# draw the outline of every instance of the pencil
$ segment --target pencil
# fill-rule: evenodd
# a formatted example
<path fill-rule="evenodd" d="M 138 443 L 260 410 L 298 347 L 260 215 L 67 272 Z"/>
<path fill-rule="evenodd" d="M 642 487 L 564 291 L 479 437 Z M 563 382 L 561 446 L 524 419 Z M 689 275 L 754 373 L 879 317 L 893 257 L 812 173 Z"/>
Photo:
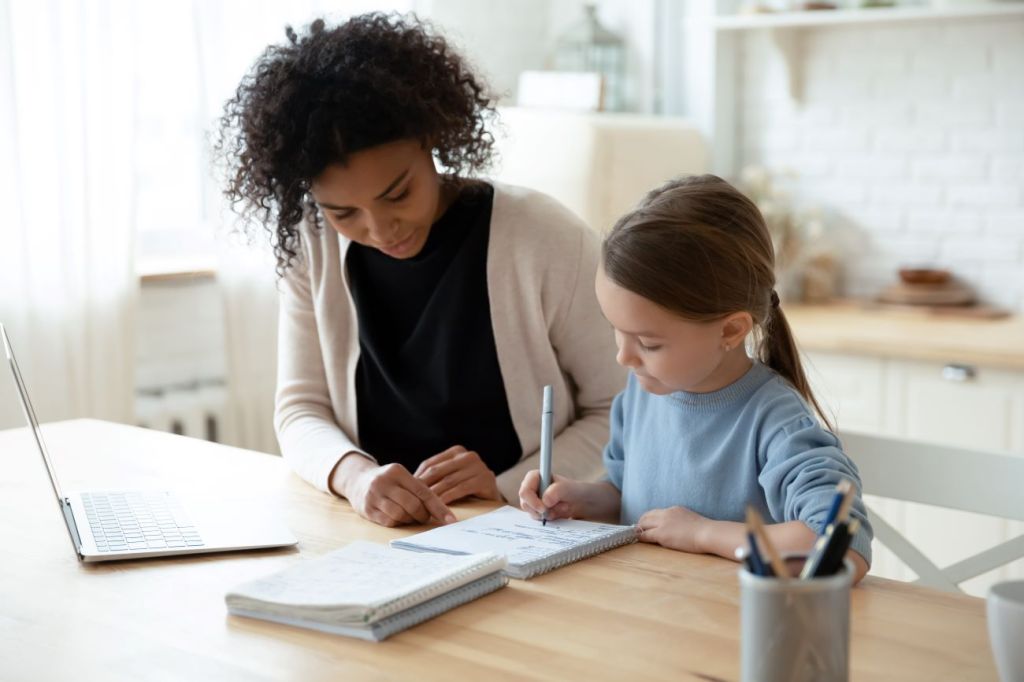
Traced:
<path fill-rule="evenodd" d="M 770 541 L 765 530 L 762 519 L 756 510 L 752 506 L 748 506 L 747 511 L 747 522 L 748 526 L 756 536 L 760 544 L 767 556 L 774 572 L 779 579 L 785 579 L 789 577 L 789 573 L 786 568 L 781 558 Z"/>
<path fill-rule="evenodd" d="M 771 575 L 771 569 L 765 566 L 756 542 L 753 532 L 748 527 L 747 537 L 750 550 L 747 556 L 750 563 L 752 573 L 761 576 L 767 576 Z"/>
<path fill-rule="evenodd" d="M 812 551 L 805 561 L 799 576 L 802 579 L 807 579 L 815 577 L 826 557 L 830 552 L 830 548 L 833 544 L 837 528 L 845 524 L 830 524 L 822 535 L 817 540 Z"/>
<path fill-rule="evenodd" d="M 844 493 L 844 498 L 834 521 L 837 523 L 841 523 L 848 522 L 850 510 L 852 506 L 856 488 L 851 483 Z M 850 481 L 844 481 L 848 483 Z"/>

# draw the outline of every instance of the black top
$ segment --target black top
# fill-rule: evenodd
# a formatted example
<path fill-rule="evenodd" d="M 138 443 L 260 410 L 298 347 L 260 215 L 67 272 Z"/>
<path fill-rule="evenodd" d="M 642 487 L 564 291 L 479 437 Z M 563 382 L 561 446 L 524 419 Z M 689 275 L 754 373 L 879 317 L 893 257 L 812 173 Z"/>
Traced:
<path fill-rule="evenodd" d="M 422 251 L 410 259 L 395 259 L 371 247 L 352 243 L 347 251 L 346 266 L 358 318 L 361 355 L 356 371 L 357 414 L 360 446 L 383 463 L 398 462 L 413 472 L 421 461 L 457 444 L 476 451 L 496 474 L 508 469 L 520 459 L 521 447 L 513 426 L 498 361 L 491 320 L 486 268 L 494 189 L 489 185 L 478 183 L 466 186 L 432 228 Z"/>

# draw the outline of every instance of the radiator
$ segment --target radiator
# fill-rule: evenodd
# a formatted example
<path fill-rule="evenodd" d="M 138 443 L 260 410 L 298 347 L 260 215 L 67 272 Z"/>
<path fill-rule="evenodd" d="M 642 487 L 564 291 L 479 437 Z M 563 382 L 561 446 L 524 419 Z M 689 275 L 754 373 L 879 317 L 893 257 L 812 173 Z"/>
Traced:
<path fill-rule="evenodd" d="M 226 389 L 222 382 L 194 382 L 192 383 L 142 389 L 137 390 L 135 403 L 137 423 L 143 427 L 219 442 L 223 429 L 226 400 Z"/>

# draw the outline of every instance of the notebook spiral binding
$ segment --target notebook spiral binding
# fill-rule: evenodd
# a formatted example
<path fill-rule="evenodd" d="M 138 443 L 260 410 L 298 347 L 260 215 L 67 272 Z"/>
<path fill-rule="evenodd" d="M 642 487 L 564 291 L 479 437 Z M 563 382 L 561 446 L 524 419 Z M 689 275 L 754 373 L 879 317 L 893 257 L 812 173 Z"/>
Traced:
<path fill-rule="evenodd" d="M 478 579 L 446 594 L 443 594 L 416 606 L 405 612 L 399 611 L 375 622 L 370 626 L 381 639 L 414 626 L 506 586 L 509 580 L 503 573 L 497 572 Z"/>
<path fill-rule="evenodd" d="M 412 593 L 386 603 L 374 609 L 369 610 L 363 617 L 364 622 L 381 620 L 419 604 L 449 592 L 453 585 L 466 581 L 467 577 L 476 574 L 478 578 L 483 577 L 492 572 L 497 572 L 504 563 L 502 557 L 496 556 L 486 561 L 469 567 L 438 582 L 429 584 L 422 588 Z M 493 571 L 483 570 L 488 566 L 495 566 Z"/>
<path fill-rule="evenodd" d="M 637 538 L 635 531 L 631 527 L 628 532 L 622 532 L 612 536 L 598 539 L 578 547 L 573 550 L 537 559 L 521 566 L 521 571 L 517 571 L 515 577 L 530 578 L 556 569 L 617 547 L 636 542 Z"/>

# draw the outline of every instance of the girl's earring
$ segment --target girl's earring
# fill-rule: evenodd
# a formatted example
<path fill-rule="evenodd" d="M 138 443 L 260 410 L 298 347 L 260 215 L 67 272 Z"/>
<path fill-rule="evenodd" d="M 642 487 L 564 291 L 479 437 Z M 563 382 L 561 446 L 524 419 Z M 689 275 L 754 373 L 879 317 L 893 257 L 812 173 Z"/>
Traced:
<path fill-rule="evenodd" d="M 727 344 L 726 343 L 723 347 L 723 349 L 726 353 L 727 352 L 730 350 L 730 346 Z"/>

